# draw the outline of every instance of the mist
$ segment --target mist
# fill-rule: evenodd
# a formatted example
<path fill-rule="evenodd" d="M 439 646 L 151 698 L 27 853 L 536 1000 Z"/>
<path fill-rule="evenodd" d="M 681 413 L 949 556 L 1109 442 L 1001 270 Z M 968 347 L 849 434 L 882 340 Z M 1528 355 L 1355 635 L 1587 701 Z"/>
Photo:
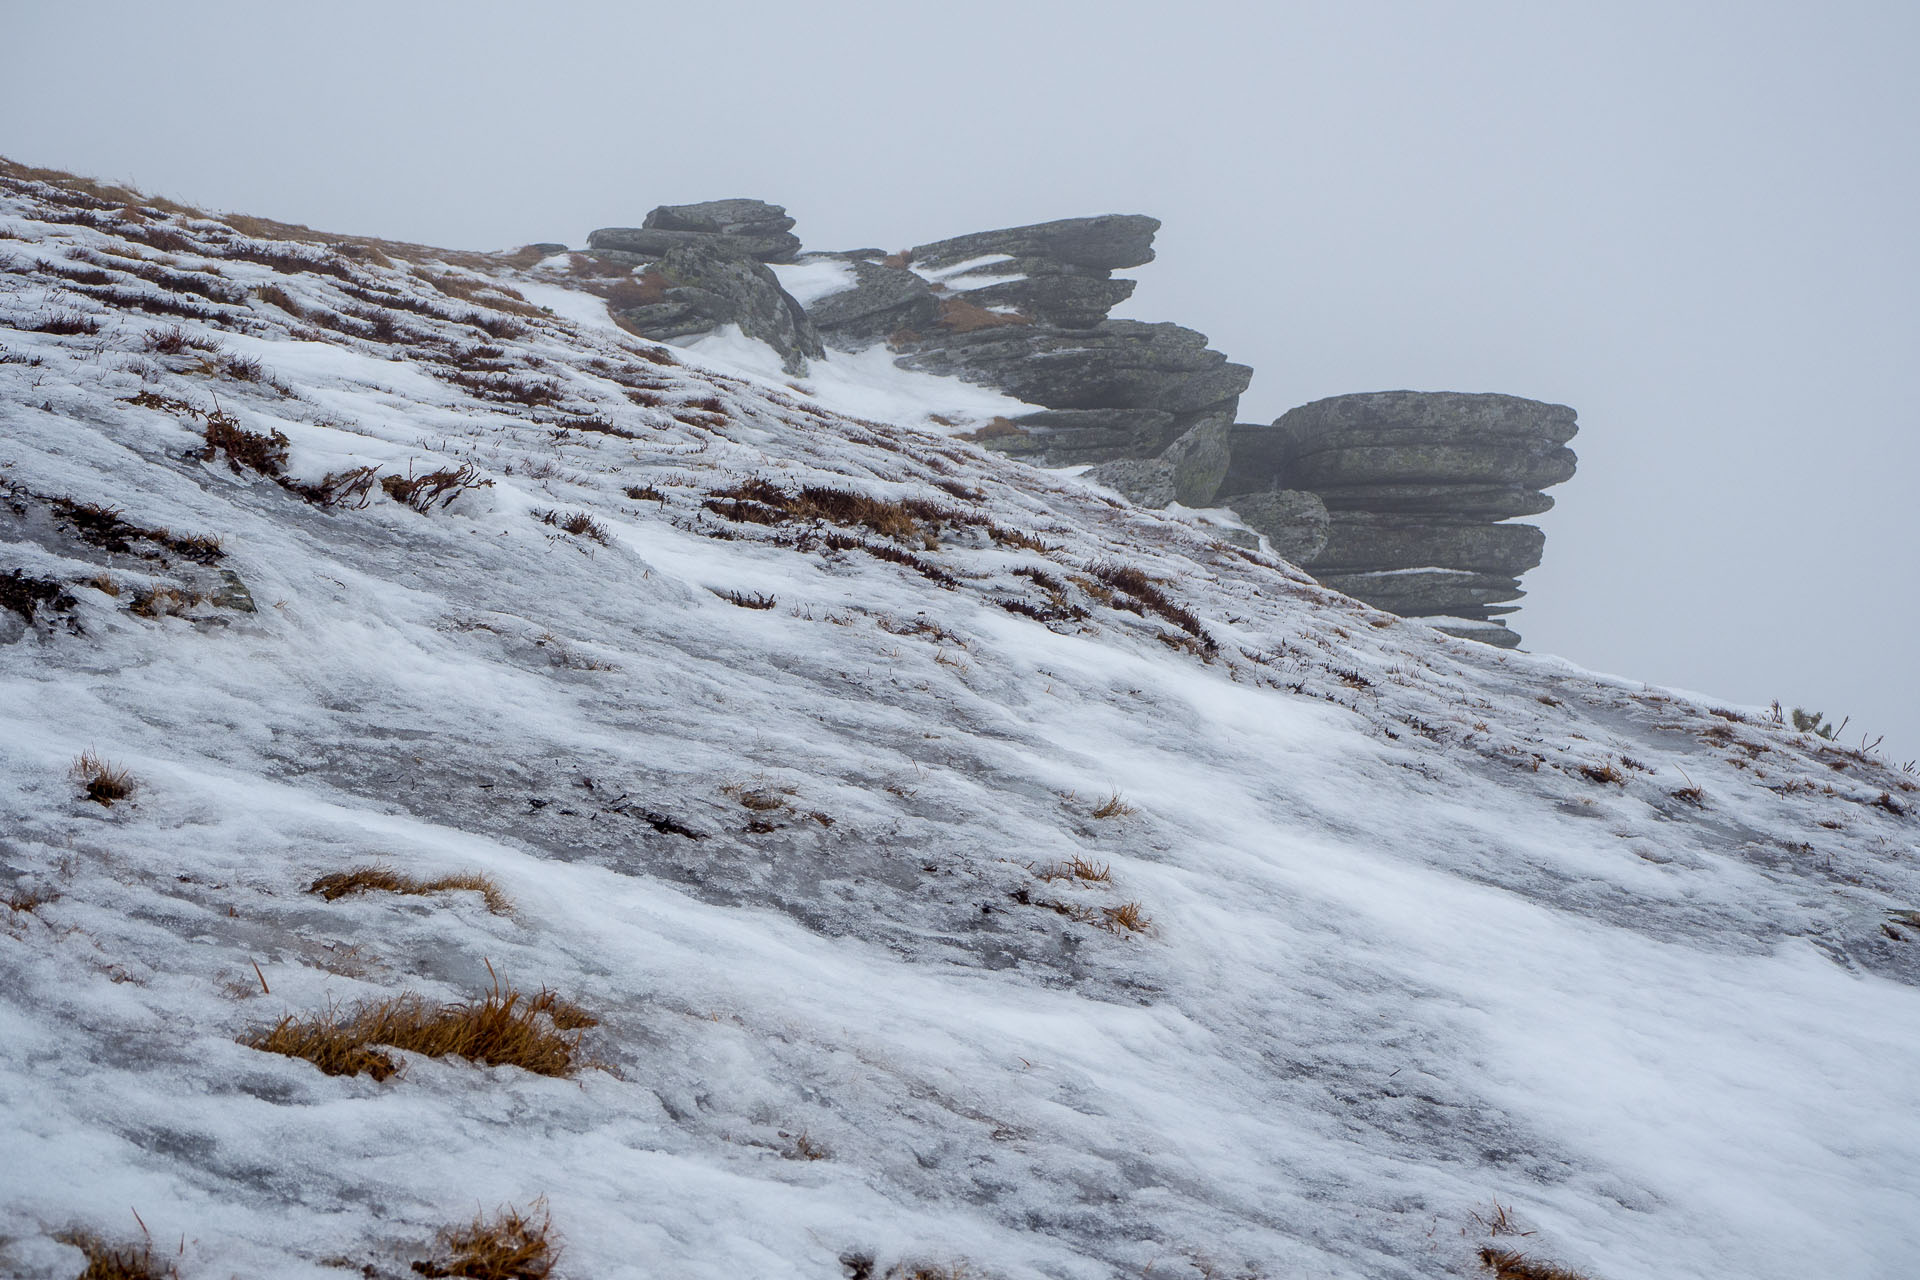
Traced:
<path fill-rule="evenodd" d="M 1293 4 L 654 5 L 566 4 L 56 6 L 0 4 L 10 63 L 0 91 L 0 155 L 132 184 L 195 205 L 456 248 L 582 241 L 594 226 L 635 225 L 653 205 L 744 195 L 785 204 L 808 248 L 899 247 L 970 231 L 1096 212 L 1149 212 L 1166 223 L 1125 315 L 1186 323 L 1257 372 L 1240 419 L 1259 422 L 1328 394 L 1387 389 L 1502 391 L 1576 406 L 1580 470 L 1542 518 L 1548 547 L 1514 623 L 1528 647 L 1584 666 L 1756 706 L 1778 698 L 1877 737 L 1895 762 L 1920 755 L 1920 683 L 1912 678 L 1920 411 L 1908 382 L 1920 335 L 1915 49 L 1920 10 L 1885 4 Z"/>

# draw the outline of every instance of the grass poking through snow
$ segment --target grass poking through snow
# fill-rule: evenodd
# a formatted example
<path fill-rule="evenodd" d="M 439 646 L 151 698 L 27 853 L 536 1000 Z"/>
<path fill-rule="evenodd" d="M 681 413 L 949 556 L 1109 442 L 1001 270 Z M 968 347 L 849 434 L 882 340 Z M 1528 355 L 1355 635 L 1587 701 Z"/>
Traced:
<path fill-rule="evenodd" d="M 593 1063 L 579 1056 L 582 1032 L 598 1021 L 573 1003 L 545 989 L 533 996 L 497 985 L 479 1000 L 453 1005 L 436 1005 L 413 993 L 305 1017 L 289 1014 L 269 1029 L 240 1040 L 250 1048 L 307 1059 L 329 1075 L 369 1074 L 383 1081 L 400 1069 L 383 1047 L 437 1057 L 457 1056 L 489 1066 L 508 1065 L 552 1077 L 569 1077 Z"/>
<path fill-rule="evenodd" d="M 513 907 L 511 901 L 492 878 L 478 873 L 466 873 L 423 880 L 402 874 L 382 866 L 367 866 L 330 874 L 315 880 L 306 891 L 319 894 L 329 901 L 352 894 L 368 892 L 388 892 L 411 895 L 425 895 L 448 890 L 471 890 L 481 894 L 489 910 L 497 914 L 509 914 Z"/>

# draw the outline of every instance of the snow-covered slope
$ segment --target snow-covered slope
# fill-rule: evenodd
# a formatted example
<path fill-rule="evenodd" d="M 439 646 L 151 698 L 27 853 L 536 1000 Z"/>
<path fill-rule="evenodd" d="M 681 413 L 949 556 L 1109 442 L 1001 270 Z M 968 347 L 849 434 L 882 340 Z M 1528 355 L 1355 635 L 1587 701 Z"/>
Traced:
<path fill-rule="evenodd" d="M 73 1232 L 139 1244 L 184 1277 L 408 1275 L 446 1225 L 545 1196 L 567 1277 L 900 1275 L 1394 1277 L 1478 1274 L 1489 1242 L 1610 1279 L 1911 1275 L 1920 1242 L 1920 928 L 1914 779 L 1766 716 L 1449 638 L 1320 589 L 1287 565 L 928 430 L 842 414 L 829 400 L 857 371 L 787 387 L 639 340 L 525 260 L 409 261 L 248 237 L 217 221 L 121 210 L 61 188 L 8 178 L 0 187 L 0 591 L 0 849 L 0 1260 L 11 1275 L 77 1275 Z M 281 1019 L 410 992 L 450 1003 L 484 995 L 498 979 L 552 989 L 597 1016 L 581 1047 L 603 1065 L 564 1079 L 395 1051 L 398 1076 L 339 1075 L 240 1043 Z M 488 875 L 512 901 L 497 914 L 476 893 L 311 895 L 316 878 L 376 863 L 415 876 Z M 132 775 L 130 798 L 94 804 L 68 771 L 87 752 Z"/>

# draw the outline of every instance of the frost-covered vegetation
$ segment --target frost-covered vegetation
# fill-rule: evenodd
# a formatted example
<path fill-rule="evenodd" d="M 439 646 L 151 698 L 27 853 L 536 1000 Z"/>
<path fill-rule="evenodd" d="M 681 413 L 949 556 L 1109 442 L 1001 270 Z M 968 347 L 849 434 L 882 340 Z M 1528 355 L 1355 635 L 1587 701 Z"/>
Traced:
<path fill-rule="evenodd" d="M 107 1257 L 156 1275 L 1086 1277 L 1552 1275 L 1766 1277 L 1903 1275 L 1920 1245 L 1920 908 L 1915 781 L 1873 755 L 1749 712 L 1443 636 L 1322 589 L 1281 561 L 1219 541 L 1203 516 L 1142 511 L 933 430 L 843 413 L 830 360 L 798 386 L 632 337 L 534 255 L 450 255 L 160 207 L 12 170 L 0 183 L 0 1142 L 0 1264 L 9 1275 L 73 1277 Z M 911 399 L 866 380 L 863 407 Z"/>

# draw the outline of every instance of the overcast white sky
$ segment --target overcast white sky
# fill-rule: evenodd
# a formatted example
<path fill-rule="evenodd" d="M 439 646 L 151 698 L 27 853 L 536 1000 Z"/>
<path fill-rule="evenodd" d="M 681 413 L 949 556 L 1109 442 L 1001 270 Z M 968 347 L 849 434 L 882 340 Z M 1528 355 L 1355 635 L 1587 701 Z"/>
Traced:
<path fill-rule="evenodd" d="M 1920 344 L 1919 6 L 1911 3 L 1150 3 L 545 3 L 0 3 L 0 155 L 133 183 L 192 203 L 460 248 L 582 240 L 596 226 L 634 224 L 654 205 L 745 194 L 788 205 L 809 248 L 897 247 L 953 234 L 1083 213 L 1147 211 L 1166 223 L 1129 314 L 1190 324 L 1257 373 L 1241 418 L 1260 421 L 1327 394 L 1393 388 L 1495 390 L 1569 403 L 1581 412 L 1580 471 L 1544 518 L 1548 549 L 1515 622 L 1529 646 L 1600 669 L 1740 700 L 1817 707 L 1886 739 L 1897 760 L 1920 755 L 1920 682 L 1915 679 L 1920 414 L 1913 377 Z"/>

